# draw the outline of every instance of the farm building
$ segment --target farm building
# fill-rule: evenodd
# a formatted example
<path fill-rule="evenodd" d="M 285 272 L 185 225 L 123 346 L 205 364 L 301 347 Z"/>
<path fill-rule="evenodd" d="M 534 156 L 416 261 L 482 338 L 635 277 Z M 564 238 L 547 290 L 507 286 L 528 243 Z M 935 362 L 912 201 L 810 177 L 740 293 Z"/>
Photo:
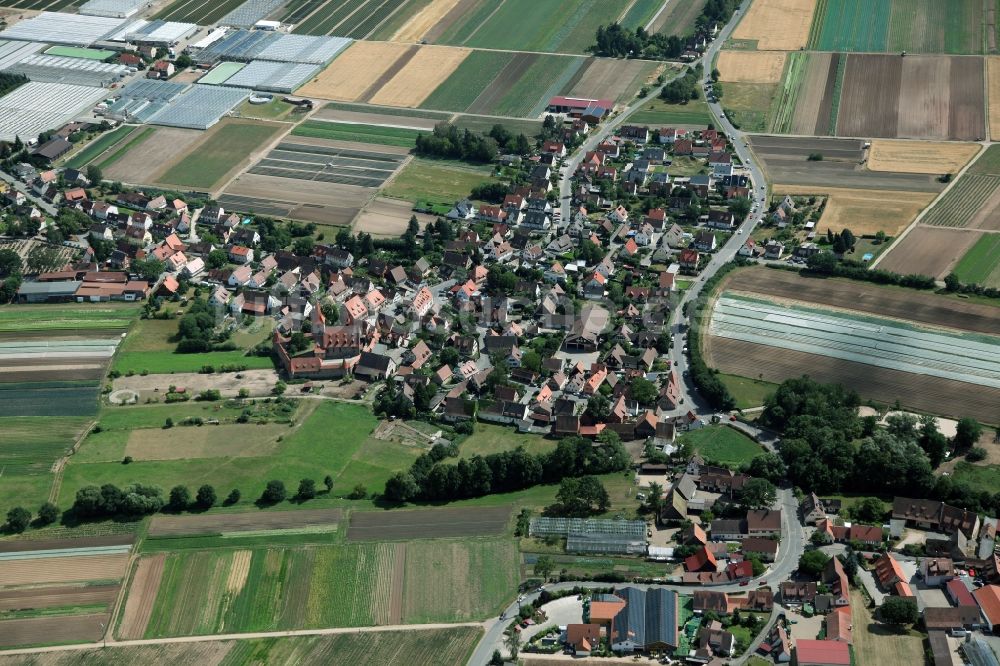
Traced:
<path fill-rule="evenodd" d="M 79 58 L 35 54 L 27 57 L 7 69 L 11 73 L 22 74 L 32 81 L 47 83 L 62 83 L 98 87 L 107 86 L 120 80 L 128 74 L 128 68 L 123 65 Z"/>
<path fill-rule="evenodd" d="M 194 48 L 201 48 L 194 57 L 198 62 L 204 64 L 213 64 L 220 61 L 232 61 L 245 62 L 256 59 L 277 62 L 294 62 L 321 65 L 328 63 L 351 43 L 350 39 L 335 37 L 322 37 L 302 35 L 291 35 L 259 30 L 234 30 L 223 35 L 202 47 L 200 41 Z"/>
<path fill-rule="evenodd" d="M 548 112 L 565 114 L 575 117 L 593 116 L 600 119 L 606 117 L 613 109 L 614 101 L 606 99 L 597 99 L 577 98 L 561 96 L 555 96 L 548 101 Z"/>
<path fill-rule="evenodd" d="M 611 624 L 611 639 L 612 649 L 617 652 L 656 651 L 672 650 L 678 648 L 678 596 L 676 592 L 663 589 L 652 589 L 645 591 L 630 587 L 615 590 L 615 595 L 624 600 L 626 604 L 615 616 Z"/>
<path fill-rule="evenodd" d="M 530 534 L 534 536 L 563 536 L 567 538 L 567 552 L 588 552 L 642 554 L 646 553 L 646 526 L 644 521 L 593 519 L 542 518 L 531 519 Z"/>
<path fill-rule="evenodd" d="M 259 60 L 254 60 L 227 79 L 222 85 L 281 93 L 290 93 L 312 78 L 321 69 L 317 65 L 294 63 L 271 62 Z"/>
<path fill-rule="evenodd" d="M 119 29 L 125 22 L 121 19 L 44 11 L 36 16 L 20 21 L 0 34 L 0 38 L 6 39 L 83 46 L 89 46 L 104 39 Z"/>
<path fill-rule="evenodd" d="M 128 18 L 136 14 L 144 7 L 152 4 L 151 0 L 90 0 L 79 7 L 79 13 L 84 15 L 93 16 L 115 18 Z"/>
<path fill-rule="evenodd" d="M 286 0 L 246 0 L 219 20 L 219 24 L 234 27 L 251 27 L 271 14 L 284 4 Z"/>
<path fill-rule="evenodd" d="M 122 89 L 120 97 L 103 113 L 108 117 L 122 120 L 193 129 L 206 129 L 214 125 L 227 113 L 246 98 L 248 94 L 245 90 L 220 88 L 213 86 L 196 84 L 192 85 L 145 79 L 132 82 Z"/>
<path fill-rule="evenodd" d="M 16 137 L 35 137 L 44 131 L 59 127 L 90 108 L 105 95 L 106 91 L 102 88 L 56 83 L 30 82 L 0 98 L 0 140 L 11 141 Z"/>
<path fill-rule="evenodd" d="M 18 41 L 12 41 L 0 40 L 0 70 L 6 70 L 30 56 L 44 49 L 45 45 L 41 43 Z"/>

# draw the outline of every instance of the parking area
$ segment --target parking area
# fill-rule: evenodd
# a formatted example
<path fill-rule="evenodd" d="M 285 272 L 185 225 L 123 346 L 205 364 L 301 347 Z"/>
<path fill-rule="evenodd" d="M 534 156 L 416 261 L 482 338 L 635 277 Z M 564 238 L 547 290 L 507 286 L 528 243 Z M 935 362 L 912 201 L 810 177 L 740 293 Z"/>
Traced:
<path fill-rule="evenodd" d="M 264 158 L 250 169 L 249 174 L 374 188 L 380 187 L 401 165 L 406 159 L 405 155 L 380 151 L 376 149 L 364 150 L 343 147 L 311 145 L 287 141 L 281 143 Z"/>

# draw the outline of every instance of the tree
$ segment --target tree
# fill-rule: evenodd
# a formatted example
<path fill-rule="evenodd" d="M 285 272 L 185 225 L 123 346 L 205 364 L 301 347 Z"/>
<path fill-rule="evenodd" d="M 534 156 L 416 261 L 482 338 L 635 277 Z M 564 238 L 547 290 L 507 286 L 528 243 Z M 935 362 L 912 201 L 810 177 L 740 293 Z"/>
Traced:
<path fill-rule="evenodd" d="M 92 184 L 97 185 L 103 181 L 103 171 L 95 164 L 90 164 L 86 170 L 86 177 Z"/>
<path fill-rule="evenodd" d="M 631 391 L 633 399 L 643 405 L 649 405 L 656 401 L 659 394 L 657 386 L 652 382 L 641 377 L 632 380 Z"/>
<path fill-rule="evenodd" d="M 554 563 L 551 557 L 547 555 L 542 555 L 538 557 L 534 566 L 534 573 L 540 576 L 545 580 L 547 580 L 549 575 L 554 568 Z"/>
<path fill-rule="evenodd" d="M 50 247 L 43 245 L 36 245 L 29 253 L 27 257 L 26 264 L 29 271 L 33 273 L 39 273 L 48 271 L 57 268 L 60 264 L 59 250 L 54 247 Z"/>
<path fill-rule="evenodd" d="M 282 480 L 270 480 L 267 484 L 260 499 L 263 504 L 275 504 L 285 500 L 287 497 L 287 491 Z"/>
<path fill-rule="evenodd" d="M 875 524 L 881 524 L 885 517 L 886 512 L 886 508 L 882 501 L 874 497 L 867 497 L 854 506 L 851 512 L 855 519 L 862 523 Z"/>
<path fill-rule="evenodd" d="M 272 389 L 272 394 L 279 396 L 283 395 L 287 389 L 287 385 L 283 381 L 279 380 Z"/>
<path fill-rule="evenodd" d="M 571 517 L 585 517 L 595 513 L 601 513 L 610 508 L 610 497 L 598 478 L 593 476 L 585 476 L 578 478 L 563 478 L 556 496 L 557 505 L 554 509 L 555 513 Z"/>
<path fill-rule="evenodd" d="M 333 477 L 330 475 L 326 475 L 324 479 L 324 484 L 328 493 L 332 492 L 333 487 L 334 483 Z"/>
<path fill-rule="evenodd" d="M 239 502 L 241 498 L 241 492 L 237 489 L 233 489 L 229 494 L 226 499 L 224 503 L 225 505 L 230 506 L 235 504 Z"/>
<path fill-rule="evenodd" d="M 214 506 L 217 500 L 217 495 L 213 485 L 205 484 L 200 486 L 196 494 L 195 503 L 199 509 L 206 510 Z"/>
<path fill-rule="evenodd" d="M 936 468 L 944 461 L 948 446 L 948 439 L 938 430 L 936 419 L 926 415 L 921 418 L 921 426 L 919 432 L 918 444 L 928 456 L 931 466 Z"/>
<path fill-rule="evenodd" d="M 887 598 L 879 608 L 879 615 L 881 620 L 887 624 L 898 626 L 911 625 L 917 621 L 918 617 L 917 606 L 915 600 L 908 598 L 893 596 Z"/>
<path fill-rule="evenodd" d="M 800 557 L 798 568 L 801 573 L 817 578 L 821 576 L 826 565 L 829 561 L 830 557 L 820 550 L 808 550 Z"/>
<path fill-rule="evenodd" d="M 297 496 L 300 500 L 308 500 L 316 498 L 316 485 L 314 479 L 305 478 L 300 481 L 298 489 Z"/>
<path fill-rule="evenodd" d="M 44 502 L 38 510 L 37 518 L 38 524 L 45 525 L 55 523 L 60 514 L 59 508 L 54 504 L 50 502 Z"/>
<path fill-rule="evenodd" d="M 961 284 L 960 280 L 956 274 L 952 272 L 946 275 L 944 279 L 946 290 L 950 292 L 955 292 L 961 290 Z"/>
<path fill-rule="evenodd" d="M 509 653 L 509 660 L 516 662 L 520 646 L 520 632 L 512 630 L 505 637 L 504 641 Z"/>
<path fill-rule="evenodd" d="M 367 487 L 360 483 L 355 485 L 351 492 L 348 496 L 349 499 L 356 500 L 364 499 L 368 495 Z"/>
<path fill-rule="evenodd" d="M 744 486 L 743 493 L 741 499 L 741 505 L 744 509 L 751 510 L 757 510 L 771 507 L 777 501 L 777 493 L 774 484 L 770 481 L 764 478 L 755 478 L 749 480 Z"/>
<path fill-rule="evenodd" d="M 956 433 L 952 441 L 953 445 L 956 449 L 964 449 L 973 446 L 978 440 L 982 433 L 982 427 L 976 420 L 969 417 L 960 419 L 956 427 Z"/>
<path fill-rule="evenodd" d="M 177 485 L 170 490 L 168 506 L 175 511 L 183 511 L 190 505 L 190 493 L 188 487 L 181 485 Z"/>
<path fill-rule="evenodd" d="M 216 269 L 221 268 L 228 263 L 228 255 L 223 249 L 213 249 L 208 255 L 206 259 L 206 266 L 210 269 Z"/>
<path fill-rule="evenodd" d="M 664 499 L 663 487 L 658 482 L 650 482 L 648 489 L 648 493 L 646 501 L 646 505 L 653 514 L 655 519 L 658 521 L 663 507 Z"/>
<path fill-rule="evenodd" d="M 611 410 L 611 404 L 607 397 L 597 393 L 589 398 L 587 404 L 586 413 L 598 421 L 602 422 L 606 420 L 610 414 Z"/>
<path fill-rule="evenodd" d="M 131 262 L 131 270 L 140 275 L 143 279 L 150 280 L 155 280 L 165 271 L 165 263 L 153 257 L 148 258 Z"/>
<path fill-rule="evenodd" d="M 419 494 L 420 490 L 412 474 L 405 472 L 398 472 L 387 480 L 385 488 L 385 494 L 386 498 L 392 501 L 405 502 L 415 498 Z"/>
<path fill-rule="evenodd" d="M 778 483 L 787 475 L 787 467 L 784 462 L 778 454 L 768 452 L 755 457 L 750 461 L 747 472 L 752 477 L 766 479 L 773 483 Z"/>
<path fill-rule="evenodd" d="M 766 570 L 766 567 L 758 554 L 749 554 L 746 559 L 751 562 L 752 570 L 752 575 L 755 577 L 763 575 Z"/>
<path fill-rule="evenodd" d="M 0 249 L 0 277 L 5 277 L 16 274 L 20 274 L 22 262 L 20 257 L 17 252 L 9 249 Z"/>
<path fill-rule="evenodd" d="M 315 244 L 314 240 L 310 236 L 305 236 L 296 239 L 293 244 L 292 250 L 297 256 L 308 257 L 312 255 Z"/>
<path fill-rule="evenodd" d="M 16 533 L 22 533 L 29 525 L 32 517 L 30 511 L 22 507 L 18 506 L 11 509 L 7 512 L 7 516 L 6 529 L 11 532 Z"/>
<path fill-rule="evenodd" d="M 494 650 L 494 651 L 489 662 L 489 666 L 504 666 L 504 660 L 499 650 Z"/>

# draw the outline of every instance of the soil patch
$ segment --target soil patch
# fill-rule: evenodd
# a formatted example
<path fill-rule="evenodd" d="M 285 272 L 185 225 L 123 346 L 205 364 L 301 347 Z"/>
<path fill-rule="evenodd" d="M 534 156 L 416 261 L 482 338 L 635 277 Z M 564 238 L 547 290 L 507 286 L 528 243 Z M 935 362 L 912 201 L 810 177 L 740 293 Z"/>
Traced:
<path fill-rule="evenodd" d="M 903 58 L 896 56 L 861 54 L 848 56 L 842 91 L 840 109 L 838 115 L 837 135 L 856 136 L 896 137 L 898 129 L 899 107 Z M 932 85 L 928 80 L 923 85 Z"/>
<path fill-rule="evenodd" d="M 186 535 L 213 535 L 231 532 L 288 529 L 316 526 L 336 525 L 343 518 L 341 509 L 308 509 L 295 511 L 238 513 L 230 514 L 183 515 L 172 516 L 156 515 L 151 521 L 148 534 L 152 537 L 162 537 Z"/>
<path fill-rule="evenodd" d="M 129 588 L 129 594 L 125 605 L 118 635 L 120 639 L 127 640 L 143 638 L 152 613 L 162 577 L 166 557 L 166 553 L 160 553 L 139 560 Z"/>
<path fill-rule="evenodd" d="M 143 184 L 152 184 L 157 182 L 156 177 L 164 172 L 204 136 L 204 132 L 187 129 L 160 127 L 131 150 L 104 170 L 104 177 L 109 180 Z M 156 159 L 149 158 L 156 155 Z"/>
<path fill-rule="evenodd" d="M 416 215 L 421 228 L 436 220 L 436 216 L 419 213 L 413 213 L 411 202 L 380 197 L 376 197 L 359 215 L 354 222 L 353 228 L 355 232 L 365 232 L 378 237 L 399 237 L 405 232 L 411 216 Z"/>
<path fill-rule="evenodd" d="M 219 200 L 225 207 L 243 212 L 252 212 L 333 226 L 348 226 L 375 191 L 371 188 L 349 185 L 325 183 L 320 188 L 315 182 L 253 174 L 243 174 L 226 188 Z"/>
<path fill-rule="evenodd" d="M 452 508 L 352 513 L 347 537 L 349 541 L 372 541 L 400 539 L 495 535 L 504 533 L 510 517 L 511 507 L 477 507 L 473 508 Z"/>
<path fill-rule="evenodd" d="M 142 398 L 162 396 L 171 385 L 184 387 L 188 392 L 196 394 L 209 389 L 218 390 L 223 397 L 237 397 L 241 389 L 246 389 L 251 396 L 269 396 L 279 376 L 272 370 L 246 370 L 239 373 L 178 373 L 167 375 L 136 375 L 116 378 L 112 383 L 113 390 L 128 390 L 137 393 Z"/>
<path fill-rule="evenodd" d="M 753 83 L 777 83 L 781 81 L 787 54 L 783 51 L 725 51 L 720 52 L 716 67 L 720 73 L 722 82 Z"/>
<path fill-rule="evenodd" d="M 31 584 L 85 582 L 95 580 L 110 580 L 123 578 L 129 557 L 127 553 L 122 554 L 67 557 L 55 557 L 0 561 L 0 586 L 27 585 Z"/>
<path fill-rule="evenodd" d="M 120 585 L 97 585 L 95 586 L 81 586 L 20 589 L 4 591 L 0 591 L 0 610 L 40 609 L 66 606 L 83 605 L 110 604 L 116 599 Z"/>
<path fill-rule="evenodd" d="M 877 268 L 904 274 L 920 274 L 943 279 L 983 234 L 972 230 L 925 226 L 919 225 L 909 232 L 904 238 L 894 245 L 879 263 Z"/>
<path fill-rule="evenodd" d="M 44 550 L 56 550 L 72 548 L 89 548 L 105 546 L 128 545 L 132 544 L 136 538 L 132 535 L 120 535 L 116 536 L 106 536 L 84 537 L 68 539 L 40 539 L 36 540 L 24 539 L 9 541 L 0 541 L 0 553 L 20 552 Z"/>
<path fill-rule="evenodd" d="M 0 621 L 0 647 L 9 647 L 23 645 L 69 643 L 94 641 L 99 640 L 109 619 L 109 615 L 105 613 L 64 617 L 49 617 Z"/>

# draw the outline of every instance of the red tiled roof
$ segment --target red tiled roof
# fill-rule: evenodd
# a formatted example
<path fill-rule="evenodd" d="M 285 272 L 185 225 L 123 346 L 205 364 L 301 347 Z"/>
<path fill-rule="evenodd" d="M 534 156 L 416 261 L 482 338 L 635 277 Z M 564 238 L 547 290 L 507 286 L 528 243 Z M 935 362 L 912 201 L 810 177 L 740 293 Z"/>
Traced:
<path fill-rule="evenodd" d="M 850 650 L 847 643 L 833 640 L 819 640 L 797 639 L 796 644 L 797 663 L 801 666 L 808 666 L 812 664 L 827 666 L 851 666 Z"/>
<path fill-rule="evenodd" d="M 973 592 L 973 596 L 980 607 L 985 617 L 994 625 L 1000 624 L 1000 586 L 994 585 L 989 585 L 978 589 Z"/>

